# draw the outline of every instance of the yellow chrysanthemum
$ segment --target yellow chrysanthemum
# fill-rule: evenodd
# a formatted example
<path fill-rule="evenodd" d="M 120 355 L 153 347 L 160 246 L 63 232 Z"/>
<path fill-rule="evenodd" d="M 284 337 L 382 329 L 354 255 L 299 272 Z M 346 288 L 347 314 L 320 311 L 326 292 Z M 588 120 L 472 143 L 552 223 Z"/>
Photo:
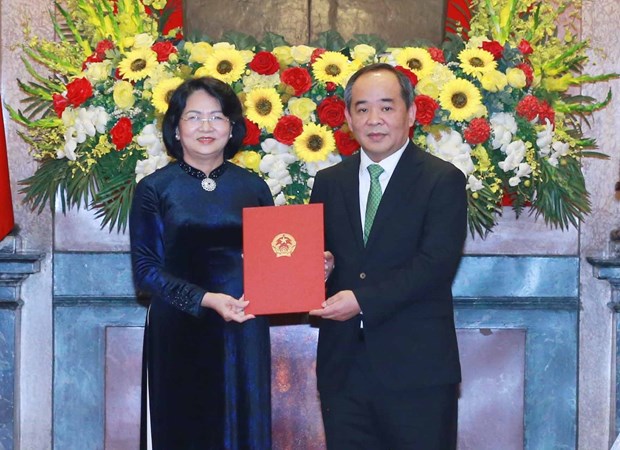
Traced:
<path fill-rule="evenodd" d="M 313 123 L 304 125 L 302 133 L 294 140 L 293 147 L 295 152 L 299 159 L 305 162 L 310 162 L 323 161 L 327 159 L 329 154 L 336 149 L 335 139 L 331 130 L 324 126 Z"/>
<path fill-rule="evenodd" d="M 260 128 L 264 128 L 269 132 L 273 132 L 276 125 L 283 112 L 283 106 L 276 90 L 272 88 L 262 88 L 254 90 L 247 94 L 244 104 L 247 118 L 258 125 Z"/>
<path fill-rule="evenodd" d="M 457 78 L 446 83 L 439 97 L 439 101 L 442 108 L 446 110 L 450 113 L 450 120 L 461 121 L 471 119 L 480 113 L 481 101 L 481 94 L 474 84 L 467 80 Z"/>
<path fill-rule="evenodd" d="M 148 77 L 158 64 L 157 59 L 157 54 L 150 49 L 145 48 L 141 48 L 132 51 L 126 54 L 124 59 L 119 64 L 119 71 L 122 77 L 131 81 L 138 81 Z"/>
<path fill-rule="evenodd" d="M 320 56 L 315 62 L 312 67 L 314 77 L 321 82 L 326 83 L 330 82 L 344 86 L 351 73 L 350 62 L 348 58 L 339 52 L 327 51 Z"/>
<path fill-rule="evenodd" d="M 395 52 L 395 59 L 398 65 L 408 68 L 415 73 L 419 80 L 420 80 L 430 74 L 433 68 L 437 63 L 432 58 L 430 54 L 426 49 L 418 47 L 407 47 Z"/>
<path fill-rule="evenodd" d="M 162 80 L 153 88 L 153 95 L 151 101 L 156 110 L 161 113 L 165 114 L 169 106 L 170 99 L 174 91 L 179 85 L 183 83 L 183 79 L 176 77 Z"/>
<path fill-rule="evenodd" d="M 246 64 L 243 55 L 237 50 L 229 48 L 214 48 L 212 52 L 207 57 L 202 67 L 196 71 L 196 76 L 211 76 L 220 80 L 226 83 L 231 84 L 240 79 L 244 72 Z"/>
<path fill-rule="evenodd" d="M 470 48 L 463 50 L 459 53 L 458 58 L 461 62 L 460 66 L 466 74 L 479 77 L 489 72 L 496 70 L 497 64 L 492 54 L 485 50 L 477 48 Z"/>

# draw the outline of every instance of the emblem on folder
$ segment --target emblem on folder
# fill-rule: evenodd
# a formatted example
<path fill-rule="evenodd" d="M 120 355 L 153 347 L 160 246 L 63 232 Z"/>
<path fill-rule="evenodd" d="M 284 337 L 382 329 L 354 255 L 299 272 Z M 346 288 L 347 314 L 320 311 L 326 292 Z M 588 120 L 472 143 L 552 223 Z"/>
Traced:
<path fill-rule="evenodd" d="M 292 255 L 295 250 L 296 246 L 296 242 L 293 236 L 289 234 L 285 233 L 280 233 L 273 238 L 271 245 L 273 250 L 277 257 L 287 256 L 288 257 L 292 256 Z"/>

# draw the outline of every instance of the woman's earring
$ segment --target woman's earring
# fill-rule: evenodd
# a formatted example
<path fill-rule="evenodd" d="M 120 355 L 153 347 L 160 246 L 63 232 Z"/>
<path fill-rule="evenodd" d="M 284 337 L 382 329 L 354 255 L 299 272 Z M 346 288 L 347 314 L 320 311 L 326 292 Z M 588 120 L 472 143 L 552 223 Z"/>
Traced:
<path fill-rule="evenodd" d="M 180 136 L 178 128 L 177 128 L 175 132 L 175 136 L 176 140 L 180 140 Z"/>

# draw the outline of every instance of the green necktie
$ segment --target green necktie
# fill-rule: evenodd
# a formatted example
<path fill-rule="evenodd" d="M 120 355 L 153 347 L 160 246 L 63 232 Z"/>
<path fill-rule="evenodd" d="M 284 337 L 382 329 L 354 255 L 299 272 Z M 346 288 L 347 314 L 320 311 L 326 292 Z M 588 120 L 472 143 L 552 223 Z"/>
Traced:
<path fill-rule="evenodd" d="M 364 244 L 366 244 L 382 195 L 381 186 L 379 180 L 380 175 L 385 171 L 379 164 L 372 164 L 368 166 L 369 175 L 371 179 L 369 192 L 366 207 L 364 232 L 363 236 L 364 240 Z"/>

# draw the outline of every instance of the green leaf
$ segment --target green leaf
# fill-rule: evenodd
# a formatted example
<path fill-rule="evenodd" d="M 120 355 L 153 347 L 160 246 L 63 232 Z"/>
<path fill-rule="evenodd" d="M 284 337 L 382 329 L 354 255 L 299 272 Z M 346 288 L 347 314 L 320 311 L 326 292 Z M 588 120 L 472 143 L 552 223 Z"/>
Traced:
<path fill-rule="evenodd" d="M 316 40 L 311 43 L 311 45 L 316 47 L 323 48 L 329 51 L 339 51 L 345 48 L 346 46 L 345 42 L 341 35 L 337 31 L 333 30 L 328 30 L 330 31 L 323 32 L 319 34 Z"/>

